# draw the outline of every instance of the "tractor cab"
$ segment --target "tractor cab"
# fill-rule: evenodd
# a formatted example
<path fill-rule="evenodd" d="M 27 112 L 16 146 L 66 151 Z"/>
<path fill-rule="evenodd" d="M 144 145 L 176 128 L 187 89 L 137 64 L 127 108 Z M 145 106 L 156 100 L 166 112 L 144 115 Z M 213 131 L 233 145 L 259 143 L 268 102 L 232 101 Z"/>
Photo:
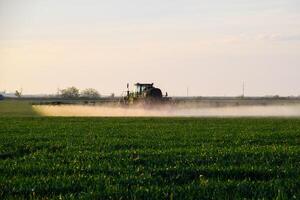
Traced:
<path fill-rule="evenodd" d="M 153 88 L 153 83 L 149 84 L 150 83 L 136 83 L 135 86 L 135 92 L 137 96 L 142 95 L 145 91 L 150 89 Z"/>

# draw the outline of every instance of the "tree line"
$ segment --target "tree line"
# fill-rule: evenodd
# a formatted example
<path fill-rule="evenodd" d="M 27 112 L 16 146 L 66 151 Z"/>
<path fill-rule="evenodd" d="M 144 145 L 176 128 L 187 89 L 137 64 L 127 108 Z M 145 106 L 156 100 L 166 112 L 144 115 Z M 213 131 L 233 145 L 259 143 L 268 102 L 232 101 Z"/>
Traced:
<path fill-rule="evenodd" d="M 77 88 L 73 86 L 72 87 L 64 88 L 66 89 L 59 90 L 59 96 L 63 97 L 64 98 L 77 98 L 81 97 L 88 98 L 98 98 L 102 96 L 100 94 L 96 89 L 92 88 L 88 88 L 81 91 Z"/>

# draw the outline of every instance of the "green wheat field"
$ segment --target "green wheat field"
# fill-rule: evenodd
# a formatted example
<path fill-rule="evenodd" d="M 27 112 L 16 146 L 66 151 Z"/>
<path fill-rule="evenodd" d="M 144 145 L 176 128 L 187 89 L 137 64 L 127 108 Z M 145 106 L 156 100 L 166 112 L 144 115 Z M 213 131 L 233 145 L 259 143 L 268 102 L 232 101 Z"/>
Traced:
<path fill-rule="evenodd" d="M 1 101 L 0 106 L 0 199 L 300 199 L 300 118 L 148 118 L 144 117 L 136 118 L 41 117 L 36 115 L 28 102 L 8 101 Z"/>

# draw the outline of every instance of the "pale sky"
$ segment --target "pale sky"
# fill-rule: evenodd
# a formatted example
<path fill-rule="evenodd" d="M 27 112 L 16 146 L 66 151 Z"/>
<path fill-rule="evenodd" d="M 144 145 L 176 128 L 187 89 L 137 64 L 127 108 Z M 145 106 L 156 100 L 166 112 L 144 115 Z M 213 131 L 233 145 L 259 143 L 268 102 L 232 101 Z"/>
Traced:
<path fill-rule="evenodd" d="M 170 95 L 185 95 L 188 86 L 190 95 L 228 96 L 241 94 L 243 80 L 246 87 L 246 95 L 300 95 L 300 0 L 126 0 L 0 0 L 0 90 L 13 91 L 22 87 L 26 94 L 56 93 L 57 89 L 72 86 L 82 89 L 92 87 L 104 95 L 112 93 L 119 95 L 126 89 L 126 83 L 143 82 L 152 82 Z"/>

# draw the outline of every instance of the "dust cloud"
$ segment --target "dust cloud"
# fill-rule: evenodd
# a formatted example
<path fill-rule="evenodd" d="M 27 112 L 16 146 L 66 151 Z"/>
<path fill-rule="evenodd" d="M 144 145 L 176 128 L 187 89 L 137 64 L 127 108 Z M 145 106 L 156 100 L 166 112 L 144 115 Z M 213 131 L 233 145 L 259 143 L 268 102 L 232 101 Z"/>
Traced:
<path fill-rule="evenodd" d="M 55 106 L 49 105 L 37 105 L 33 107 L 36 112 L 43 116 L 88 116 L 119 117 L 141 117 L 145 116 L 158 117 L 223 117 L 266 117 L 270 116 L 287 117 L 300 117 L 300 105 L 281 105 L 257 106 L 253 105 L 249 106 L 237 106 L 215 107 L 193 107 L 163 106 L 151 108 L 144 107 L 140 106 L 134 107 L 109 106 L 99 105 L 92 106 L 88 105 L 59 105 Z"/>

